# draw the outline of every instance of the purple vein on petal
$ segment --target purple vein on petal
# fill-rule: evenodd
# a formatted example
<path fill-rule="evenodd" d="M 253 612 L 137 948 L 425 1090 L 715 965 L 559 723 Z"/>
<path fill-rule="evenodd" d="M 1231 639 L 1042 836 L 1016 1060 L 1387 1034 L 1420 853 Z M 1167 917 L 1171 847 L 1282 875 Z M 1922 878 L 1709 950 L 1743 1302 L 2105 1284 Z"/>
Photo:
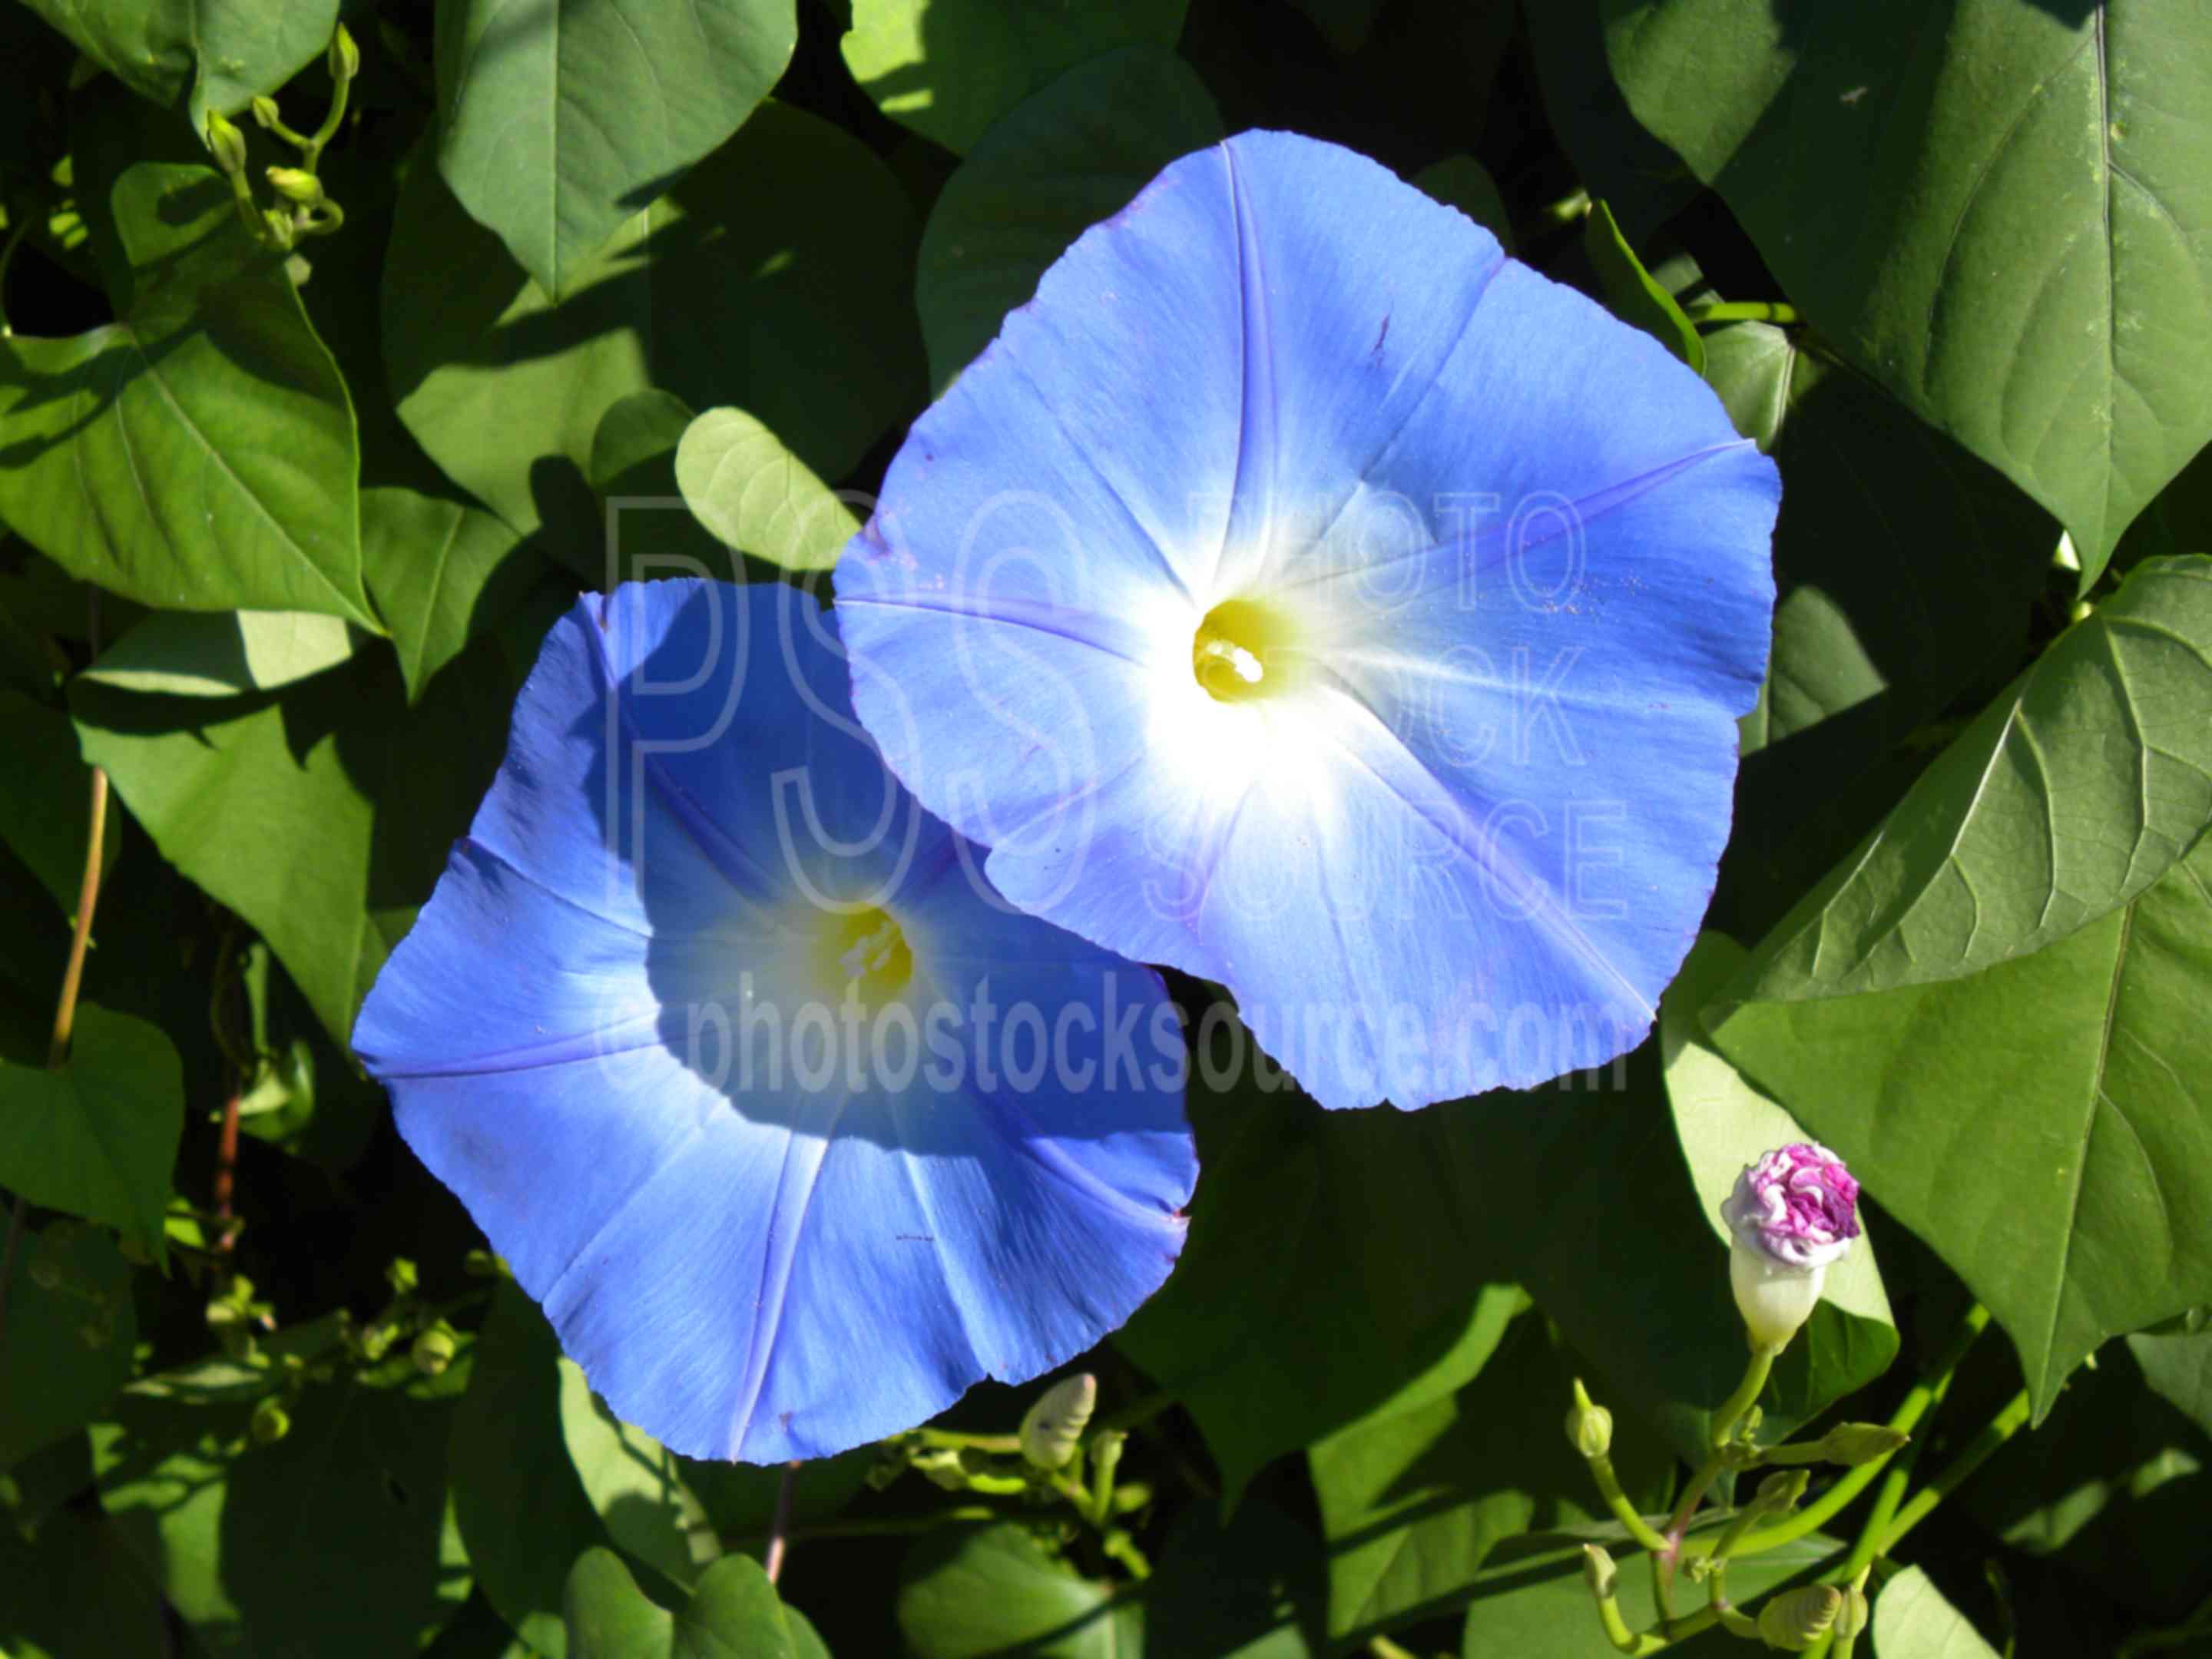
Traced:
<path fill-rule="evenodd" d="M 1187 601 L 1193 599 L 1188 587 L 1166 554 L 1158 536 L 1140 518 L 1124 495 L 1089 451 L 1067 428 L 1053 400 L 1039 387 L 1012 345 L 1009 334 L 1002 333 L 990 349 L 1010 365 L 1035 403 L 1045 414 L 1067 448 L 1079 459 L 1113 502 L 1162 575 Z"/>
<path fill-rule="evenodd" d="M 850 1101 L 848 1096 L 825 1109 L 819 1127 L 792 1127 L 787 1138 L 784 1161 L 770 1209 L 747 1367 L 732 1416 L 729 1444 L 734 1453 L 742 1451 L 776 1352 L 799 1243 L 835 1130 Z M 787 1219 L 787 1200 L 794 1199 L 796 1211 Z"/>
<path fill-rule="evenodd" d="M 1026 629 L 1047 635 L 1121 659 L 1139 668 L 1146 667 L 1139 646 L 1123 647 L 1078 632 L 1064 625 L 1065 619 L 1077 614 L 1060 607 L 1003 597 L 994 601 L 994 609 L 984 610 L 976 603 L 963 603 L 961 596 L 947 596 L 942 599 L 925 599 L 910 595 L 884 596 L 839 595 L 836 605 L 845 609 L 872 607 L 927 611 Z M 1093 619 L 1121 628 L 1121 624 L 1101 615 Z"/>
<path fill-rule="evenodd" d="M 1212 579 L 1217 581 L 1231 546 L 1244 541 L 1265 537 L 1274 507 L 1278 447 L 1273 342 L 1268 317 L 1266 282 L 1248 201 L 1239 184 L 1234 149 L 1225 145 L 1221 148 L 1237 244 L 1239 291 L 1242 402 L 1231 507 Z"/>
<path fill-rule="evenodd" d="M 1550 888 L 1522 868 L 1497 838 L 1486 836 L 1468 821 L 1468 816 L 1450 792 L 1362 698 L 1352 698 L 1373 731 L 1383 738 L 1387 747 L 1443 793 L 1450 811 L 1443 816 L 1418 804 L 1400 782 L 1389 776 L 1370 757 L 1322 721 L 1316 724 L 1344 753 L 1408 810 L 1441 832 L 1468 857 L 1480 865 L 1510 876 L 1519 891 L 1528 896 L 1534 913 L 1563 946 L 1619 988 L 1647 1018 L 1656 1013 L 1650 1002 L 1559 906 Z"/>
<path fill-rule="evenodd" d="M 1713 458 L 1756 448 L 1750 440 L 1736 440 L 1697 451 L 1567 503 L 1576 521 L 1587 523 L 1632 502 Z M 1462 543 L 1444 542 L 1413 549 L 1352 568 L 1332 568 L 1273 588 L 1276 592 L 1297 592 L 1348 578 L 1357 579 L 1415 560 L 1425 560 L 1451 550 Z M 1546 523 L 1560 526 L 1547 533 L 1526 535 L 1517 545 L 1523 550 L 1543 545 L 1565 533 L 1565 514 L 1553 509 L 1543 515 Z M 1473 543 L 1487 545 L 1489 557 L 1504 553 L 1510 521 L 1469 538 Z M 1488 566 L 1478 563 L 1474 568 L 1477 574 Z"/>

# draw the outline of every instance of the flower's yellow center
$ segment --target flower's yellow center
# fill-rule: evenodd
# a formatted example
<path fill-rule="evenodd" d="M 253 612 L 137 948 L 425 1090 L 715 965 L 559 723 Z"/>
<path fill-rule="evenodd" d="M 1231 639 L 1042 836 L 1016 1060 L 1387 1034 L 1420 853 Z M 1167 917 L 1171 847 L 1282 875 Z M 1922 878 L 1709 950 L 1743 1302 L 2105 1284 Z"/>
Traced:
<path fill-rule="evenodd" d="M 824 914 L 818 939 L 817 966 L 821 982 L 833 1001 L 854 996 L 871 1009 L 895 999 L 905 988 L 913 972 L 912 953 L 896 921 L 881 908 L 870 907 L 848 914 Z"/>
<path fill-rule="evenodd" d="M 1221 602 L 1207 613 L 1194 636 L 1193 668 L 1199 684 L 1216 700 L 1226 702 L 1249 702 L 1281 694 L 1297 680 L 1301 659 L 1295 626 L 1282 611 L 1259 599 L 1238 599 Z"/>

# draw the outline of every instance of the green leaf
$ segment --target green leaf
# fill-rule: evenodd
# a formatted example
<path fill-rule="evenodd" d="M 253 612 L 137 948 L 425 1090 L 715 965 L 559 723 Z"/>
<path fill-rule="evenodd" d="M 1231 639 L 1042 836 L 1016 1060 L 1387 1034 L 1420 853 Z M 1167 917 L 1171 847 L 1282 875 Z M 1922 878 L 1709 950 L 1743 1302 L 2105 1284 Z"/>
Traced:
<path fill-rule="evenodd" d="M 202 0 L 26 0 L 33 9 L 135 92 L 159 105 L 173 106 L 191 84 L 190 118 L 193 131 L 203 130 L 209 112 L 236 112 L 258 94 L 274 92 L 326 50 L 338 19 L 338 0 L 284 0 L 279 4 Z"/>
<path fill-rule="evenodd" d="M 369 588 L 389 625 L 410 702 L 420 700 L 434 676 L 481 631 L 526 604 L 551 574 L 544 561 L 498 519 L 477 509 L 396 486 L 362 492 L 363 563 Z"/>
<path fill-rule="evenodd" d="M 2157 1620 L 2177 1619 L 2200 1599 L 2203 1557 L 2196 1522 L 2212 1488 L 2203 1434 L 2183 1414 L 2146 1394 L 2147 1375 L 2134 1361 L 2146 1339 L 2137 1336 L 2101 1351 L 2097 1367 L 2072 1379 L 2049 1419 L 2034 1434 L 2017 1439 L 1957 1495 L 1960 1509 L 2006 1546 L 2047 1564 L 2046 1571 L 2097 1587 L 2100 1594 Z M 1976 1423 L 1992 1416 L 2017 1382 L 2009 1365 L 1983 1366 L 1962 1374 L 1944 1411 L 1954 1422 Z"/>
<path fill-rule="evenodd" d="M 2151 1390 L 2191 1419 L 2204 1434 L 2212 1437 L 2212 1333 L 2198 1331 L 2168 1334 L 2142 1333 L 2130 1335 L 2127 1340 Z"/>
<path fill-rule="evenodd" d="M 1145 1613 L 1140 1601 L 1116 1597 L 1109 1586 L 1078 1577 L 1070 1567 L 1050 1558 L 1026 1528 L 1008 1523 L 927 1534 L 914 1547 L 904 1565 L 896 1601 L 897 1626 L 915 1659 L 1138 1659 L 1144 1649 Z"/>
<path fill-rule="evenodd" d="M 558 0 L 440 0 L 438 22 L 439 168 L 469 214 L 495 231 L 546 295 L 564 301 L 592 276 L 593 254 L 629 216 L 665 191 L 673 179 L 735 133 L 781 76 L 796 45 L 793 0 L 700 0 L 679 8 L 648 4 L 568 5 Z"/>
<path fill-rule="evenodd" d="M 358 1004 L 389 951 L 434 884 L 452 841 L 464 830 L 500 759 L 518 673 L 497 653 L 469 652 L 410 712 L 392 659 L 378 651 L 288 689 L 281 696 L 222 700 L 152 697 L 81 682 L 72 687 L 72 707 L 87 758 L 106 768 L 117 792 L 167 860 L 191 881 L 245 918 L 265 938 L 335 1042 L 344 1048 Z"/>
<path fill-rule="evenodd" d="M 247 1438 L 248 1405 L 179 1405 L 139 1383 L 125 1391 L 112 1418 L 91 1430 L 100 1499 L 135 1555 L 210 1653 L 242 1659 L 298 1653 L 301 1632 L 311 1631 L 317 1659 L 380 1659 L 415 1650 L 468 1596 L 469 1575 L 446 1498 L 445 1453 L 454 1396 L 465 1386 L 465 1358 L 438 1378 L 422 1378 L 403 1357 L 365 1376 L 311 1386 L 290 1405 L 291 1431 L 270 1446 Z"/>
<path fill-rule="evenodd" d="M 501 1280 L 476 1345 L 469 1386 L 454 1414 L 448 1455 L 457 1522 L 480 1590 L 519 1635 L 547 1659 L 565 1659 L 568 1650 L 562 1608 L 570 1569 L 582 1552 L 608 1539 L 562 1443 L 559 1345 L 550 1326 L 518 1285 Z"/>
<path fill-rule="evenodd" d="M 0 728 L 9 733 L 10 759 L 8 788 L 0 792 L 0 837 L 53 896 L 64 918 L 74 920 L 84 870 L 89 824 L 90 771 L 81 757 L 76 735 L 64 712 L 14 690 L 0 690 Z M 121 836 L 111 823 L 104 838 L 104 868 L 112 869 Z"/>
<path fill-rule="evenodd" d="M 1583 247 L 1603 287 L 1609 307 L 1621 318 L 1653 336 L 1700 375 L 1706 372 L 1705 343 L 1671 294 L 1651 276 L 1637 256 L 1606 202 L 1596 200 L 1584 222 Z"/>
<path fill-rule="evenodd" d="M 85 670 L 83 678 L 125 690 L 189 696 L 228 696 L 250 691 L 277 689 L 348 659 L 355 646 L 346 622 L 335 616 L 316 612 L 240 611 L 208 613 L 156 611 L 137 623 Z"/>
<path fill-rule="evenodd" d="M 1758 705 L 1740 724 L 1746 757 L 1723 898 L 1726 926 L 1759 936 L 1869 830 L 1908 781 L 1868 776 L 1965 694 L 1981 701 L 2014 674 L 2026 649 L 2031 601 L 2042 592 L 2058 530 L 2050 518 L 1998 473 L 1913 416 L 1870 381 L 1808 346 L 1803 331 L 1743 322 L 1706 335 L 1707 374 L 1741 431 L 1775 459 L 1786 482 L 1774 549 L 1778 598 L 1769 669 Z"/>
<path fill-rule="evenodd" d="M 182 1072 L 175 1049 L 158 1026 L 88 1004 L 79 1004 L 69 1060 L 57 1071 L 13 1064 L 0 1057 L 0 1183 L 28 1201 L 114 1226 L 157 1259 L 167 1259 L 163 1218 L 185 1112 Z"/>
<path fill-rule="evenodd" d="M 703 1506 L 687 1484 L 680 1461 L 646 1431 L 621 1421 L 591 1389 L 580 1366 L 564 1356 L 558 1362 L 558 1413 L 568 1454 L 586 1498 L 617 1544 L 678 1584 L 690 1587 L 700 1582 L 702 1570 L 722 1555 L 720 1542 Z"/>
<path fill-rule="evenodd" d="M 1723 195 L 1785 290 L 1846 353 L 1929 420 L 2003 471 L 2067 524 L 2091 580 L 2130 522 L 2212 435 L 2212 335 L 2200 325 L 2212 276 L 2212 126 L 2203 118 L 2203 88 L 2212 82 L 2212 39 L 2185 7 L 2034 6 L 2014 0 L 1881 0 L 1778 21 L 1771 0 L 1610 0 L 1606 9 L 1610 61 L 1635 114 Z"/>
<path fill-rule="evenodd" d="M 1583 1573 L 1581 1545 L 1532 1536 L 1527 1545 L 1498 1559 L 1484 1574 L 1484 1593 L 1468 1608 L 1461 1659 L 1615 1659 L 1616 1653 L 1599 1624 Z M 1731 1601 L 1756 1613 L 1755 1602 L 1772 1589 L 1812 1578 L 1822 1565 L 1840 1557 L 1846 1546 L 1817 1532 L 1772 1551 L 1731 1562 L 1728 1582 Z M 1632 1629 L 1648 1630 L 1657 1621 L 1649 1574 L 1624 1557 L 1619 1576 L 1619 1604 Z M 1715 1627 L 1666 1650 L 1675 1659 L 1721 1659 L 1762 1651 Z"/>
<path fill-rule="evenodd" d="M 1518 1320 L 1491 1364 L 1467 1386 L 1417 1408 L 1354 1425 L 1316 1443 L 1310 1454 L 1310 1470 L 1328 1540 L 1329 1632 L 1340 1646 L 1358 1645 L 1372 1634 L 1455 1610 L 1473 1594 L 1492 1550 L 1527 1531 L 1602 1522 L 1603 1501 L 1559 1426 L 1570 1401 L 1571 1370 L 1548 1339 L 1540 1318 Z M 1626 1422 L 1616 1433 L 1616 1464 L 1629 1491 L 1656 1506 L 1672 1460 Z"/>
<path fill-rule="evenodd" d="M 1410 182 L 1436 199 L 1457 209 L 1493 234 L 1509 254 L 1516 248 L 1509 215 L 1496 185 L 1487 171 L 1472 155 L 1456 155 L 1436 161 L 1413 175 Z"/>
<path fill-rule="evenodd" d="M 1198 1422 L 1221 1472 L 1224 1497 L 1231 1504 L 1263 1465 L 1342 1426 L 1449 1395 L 1488 1359 L 1518 1298 L 1490 1283 L 1492 1263 L 1479 1252 L 1434 1114 L 1327 1114 L 1283 1084 L 1276 1095 L 1254 1083 L 1230 1098 L 1194 1091 L 1190 1107 L 1206 1176 L 1193 1206 L 1191 1232 L 1175 1274 L 1115 1337 L 1117 1345 L 1181 1401 Z"/>
<path fill-rule="evenodd" d="M 1700 185 L 1683 161 L 1645 129 L 1630 112 L 1607 67 L 1600 3 L 1528 4 L 1517 9 L 1526 27 L 1544 112 L 1586 194 L 1607 201 L 1625 234 L 1638 241 L 1650 237 L 1699 193 Z"/>
<path fill-rule="evenodd" d="M 696 517 L 726 546 L 791 570 L 829 570 L 861 523 L 848 507 L 786 447 L 771 430 L 741 410 L 722 407 L 702 414 L 686 428 L 675 454 L 675 479 Z"/>
<path fill-rule="evenodd" d="M 1158 47 L 1137 46 L 1085 64 L 1031 95 L 997 125 L 945 185 L 923 231 L 915 289 L 933 389 L 939 392 L 994 337 L 1006 313 L 1030 298 L 1042 273 L 1086 228 L 1120 211 L 1165 164 L 1223 137 L 1221 118 L 1202 82 L 1182 59 Z M 746 406 L 778 425 L 756 401 L 744 398 Z"/>
<path fill-rule="evenodd" d="M 1873 1603 L 1872 1638 L 1880 1659 L 1997 1659 L 1996 1651 L 1949 1602 L 1922 1569 L 1909 1566 L 1882 1587 Z"/>
<path fill-rule="evenodd" d="M 1307 1659 L 1323 1651 L 1316 1588 L 1322 1575 L 1321 1541 L 1310 1530 L 1261 1503 L 1242 1504 L 1226 1528 L 1219 1521 L 1217 1506 L 1202 1499 L 1188 1505 L 1176 1517 L 1158 1554 L 1158 1567 L 1146 1586 L 1146 1659 Z"/>
<path fill-rule="evenodd" d="M 131 1377 L 137 1330 L 129 1265 L 107 1236 L 91 1227 L 60 1220 L 22 1238 L 6 1285 L 7 1342 L 0 1349 L 0 1470 L 9 1469 L 27 1455 L 92 1421 Z"/>
<path fill-rule="evenodd" d="M 0 516 L 70 573 L 144 603 L 169 609 L 312 611 L 343 617 L 381 632 L 362 586 L 356 486 L 360 457 L 352 409 L 335 362 L 310 327 L 282 260 L 254 248 L 238 225 L 227 182 L 206 167 L 141 163 L 122 172 L 111 200 L 129 266 L 112 295 L 118 320 L 69 339 L 0 338 L 0 422 L 11 435 L 0 457 Z"/>
<path fill-rule="evenodd" d="M 1000 118 L 1064 70 L 1121 47 L 1140 44 L 1171 48 L 1182 30 L 1186 0 L 1077 0 L 1044 10 L 1003 4 L 997 0 L 854 0 L 851 28 L 842 40 L 843 58 L 855 80 L 884 113 L 957 154 L 970 151 Z"/>
<path fill-rule="evenodd" d="M 906 303 L 914 236 L 913 211 L 900 182 L 860 141 L 809 112 L 772 102 L 647 210 L 635 214 L 578 279 L 557 311 L 490 235 L 467 217 L 433 168 L 414 167 L 400 196 L 384 290 L 385 357 L 402 418 L 436 463 L 519 532 L 538 526 L 583 544 L 581 568 L 604 569 L 599 520 L 584 476 L 602 416 L 621 398 L 656 386 L 697 409 L 736 401 L 768 423 L 823 477 L 841 478 L 922 391 L 920 356 Z"/>
<path fill-rule="evenodd" d="M 15 1659 L 79 1659 L 82 1655 L 129 1655 L 144 1650 L 149 1632 L 161 1631 L 166 1620 L 161 1596 L 135 1563 L 105 1515 L 66 1507 L 52 1515 L 27 1536 L 13 1527 L 0 1527 L 0 1581 L 8 1589 L 0 1598 L 0 1649 Z"/>
<path fill-rule="evenodd" d="M 2212 728 L 2203 714 L 2212 696 L 2212 557 L 2153 560 L 2059 640 L 1948 748 L 1867 842 L 1802 901 L 1762 945 L 1730 999 L 1771 1000 L 1846 995 L 1957 977 L 2033 952 L 2111 913 L 2160 879 L 2212 821 Z"/>
<path fill-rule="evenodd" d="M 1724 1250 L 1731 1239 L 1719 1211 L 1743 1168 L 1771 1149 L 1812 1139 L 1787 1110 L 1753 1087 L 1711 1043 L 1698 1019 L 1698 1011 L 1740 969 L 1747 953 L 1723 934 L 1702 933 L 1662 1000 L 1660 1021 L 1662 1060 L 1676 1132 L 1712 1237 Z M 1856 1244 L 1826 1274 L 1820 1304 L 1793 1346 L 1802 1349 L 1813 1389 L 1810 1398 L 1797 1402 L 1799 1415 L 1808 1415 L 1854 1392 L 1885 1370 L 1898 1353 L 1899 1340 L 1878 1267 L 1872 1228 L 1869 1225 Z"/>
<path fill-rule="evenodd" d="M 744 565 L 701 522 L 681 491 L 677 470 L 679 445 L 695 417 L 691 406 L 672 394 L 652 389 L 624 397 L 609 408 L 594 436 L 586 476 L 602 509 L 605 540 L 592 568 L 577 571 L 595 589 L 611 589 L 620 581 L 684 576 L 743 582 L 750 578 Z"/>
<path fill-rule="evenodd" d="M 1846 1160 L 1884 1209 L 1919 1234 L 1990 1308 L 2017 1346 L 2039 1421 L 2075 1365 L 2108 1336 L 2139 1328 L 2212 1297 L 2212 1038 L 2201 1015 L 2212 974 L 2212 843 L 2205 843 L 2136 898 L 2054 945 L 1963 979 L 1815 1002 L 1746 1005 L 1730 1012 L 1715 1032 L 1720 1049 Z"/>
<path fill-rule="evenodd" d="M 744 1556 L 731 1556 L 706 1571 L 684 1610 L 671 1613 L 641 1591 L 619 1555 L 604 1547 L 593 1547 L 580 1555 L 568 1580 L 566 1603 L 568 1620 L 567 1652 L 576 1659 L 828 1659 L 827 1652 L 802 1616 L 783 1606 L 758 1563 Z"/>

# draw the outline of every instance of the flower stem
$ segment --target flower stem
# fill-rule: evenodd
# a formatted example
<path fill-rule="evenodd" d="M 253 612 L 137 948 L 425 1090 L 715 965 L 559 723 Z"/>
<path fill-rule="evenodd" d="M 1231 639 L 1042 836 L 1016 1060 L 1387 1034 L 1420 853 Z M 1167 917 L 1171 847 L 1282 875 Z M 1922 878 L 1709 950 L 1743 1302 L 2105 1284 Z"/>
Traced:
<path fill-rule="evenodd" d="M 764 1575 L 772 1585 L 778 1582 L 787 1550 L 790 1516 L 795 1475 L 799 1465 L 796 1460 L 786 1463 L 781 1469 L 771 1522 L 762 1564 Z"/>
<path fill-rule="evenodd" d="M 1709 1443 L 1717 1449 L 1732 1440 L 1736 1425 L 1756 1401 L 1770 1376 L 1774 1360 L 1782 1350 L 1782 1345 L 1754 1344 L 1743 1376 L 1735 1391 L 1714 1413 Z"/>
<path fill-rule="evenodd" d="M 1739 302 L 1710 301 L 1685 306 L 1684 313 L 1692 325 L 1740 321 L 1762 321 L 1778 325 L 1793 325 L 1803 320 L 1796 307 L 1783 302 Z"/>
<path fill-rule="evenodd" d="M 915 1431 L 923 1444 L 936 1448 L 969 1449 L 1007 1455 L 1018 1455 L 1021 1449 L 1019 1436 L 1012 1434 L 981 1434 L 924 1427 Z"/>
<path fill-rule="evenodd" d="M 1667 1539 L 1635 1510 L 1625 1493 L 1608 1455 L 1601 1455 L 1585 1460 L 1592 1477 L 1608 1508 L 1638 1544 L 1648 1551 L 1664 1551 L 1667 1547 Z"/>
<path fill-rule="evenodd" d="M 1879 1475 L 1895 1454 L 1892 1452 L 1848 1471 L 1817 1500 L 1777 1525 L 1752 1534 L 1739 1545 L 1738 1553 L 1747 1555 L 1774 1549 L 1814 1531 L 1853 1501 Z M 1969 1309 L 1950 1341 L 1900 1403 L 1890 1419 L 1891 1427 L 1910 1432 L 1939 1398 L 1960 1361 L 1990 1320 L 1988 1310 L 1978 1304 Z M 1699 1554 L 1701 1540 L 1686 1543 L 1686 1552 Z"/>

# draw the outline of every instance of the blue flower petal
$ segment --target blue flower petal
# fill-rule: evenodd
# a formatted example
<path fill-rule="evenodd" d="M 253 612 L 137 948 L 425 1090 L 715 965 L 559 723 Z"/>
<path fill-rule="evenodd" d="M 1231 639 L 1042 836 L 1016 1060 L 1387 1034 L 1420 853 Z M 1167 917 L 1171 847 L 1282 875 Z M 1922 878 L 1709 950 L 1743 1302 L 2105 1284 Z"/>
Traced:
<path fill-rule="evenodd" d="M 680 1451 L 764 1462 L 833 1453 L 925 1420 L 983 1376 L 1026 1379 L 1090 1346 L 1161 1284 L 1179 1251 L 1195 1161 L 1181 1109 L 1180 1039 L 1157 976 L 1003 904 L 980 878 L 981 856 L 898 789 L 853 720 L 834 624 L 793 589 L 663 582 L 585 600 L 555 628 L 520 697 L 507 762 L 416 926 L 398 948 L 361 1014 L 355 1047 L 392 1091 L 408 1143 L 462 1199 L 609 1403 Z M 900 951 L 896 989 L 866 1005 L 889 1024 L 880 1050 L 841 1036 L 840 973 L 867 974 Z M 994 1012 L 1060 1040 L 1042 1050 L 976 1037 L 980 991 Z M 1114 1024 L 1134 1028 L 1139 1065 L 1096 1066 Z"/>
<path fill-rule="evenodd" d="M 1018 906 L 1131 958 L 1168 963 L 1227 984 L 1266 1046 L 1326 1105 L 1421 1104 L 1599 1063 L 1640 1041 L 1707 905 L 1730 814 L 1737 716 L 1754 701 L 1769 641 L 1777 477 L 1701 381 L 1647 337 L 1502 255 L 1488 234 L 1350 151 L 1285 134 L 1249 133 L 1172 165 L 1117 218 L 1085 234 L 907 441 L 872 522 L 842 558 L 836 579 L 859 714 L 907 787 L 989 854 L 992 882 Z"/>

